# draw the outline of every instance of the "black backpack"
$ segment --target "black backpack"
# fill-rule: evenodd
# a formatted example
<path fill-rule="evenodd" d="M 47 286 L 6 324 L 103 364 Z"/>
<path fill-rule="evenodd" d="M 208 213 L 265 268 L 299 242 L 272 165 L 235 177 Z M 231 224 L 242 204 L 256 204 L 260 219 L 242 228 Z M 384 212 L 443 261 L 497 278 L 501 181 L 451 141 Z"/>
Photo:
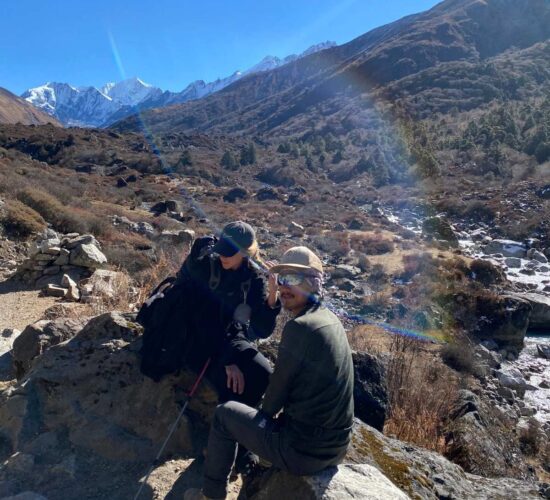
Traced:
<path fill-rule="evenodd" d="M 186 318 L 186 287 L 184 282 L 178 281 L 176 277 L 169 277 L 156 288 L 142 306 L 137 316 L 137 320 L 144 328 L 143 341 L 141 351 L 141 372 L 157 382 L 165 375 L 176 372 L 184 365 L 189 347 Z"/>
<path fill-rule="evenodd" d="M 208 265 L 210 278 L 209 285 L 210 289 L 218 287 L 219 281 L 219 268 L 213 267 L 213 260 L 209 258 L 211 249 L 217 240 L 212 237 L 205 237 L 195 240 L 190 252 L 177 276 L 169 277 L 157 286 L 140 308 L 136 320 L 144 327 L 144 331 L 140 353 L 141 357 L 141 372 L 157 382 L 164 376 L 178 371 L 185 365 L 189 354 L 192 349 L 192 339 L 189 335 L 189 310 L 193 307 L 190 303 L 193 296 L 191 276 L 195 275 Z"/>

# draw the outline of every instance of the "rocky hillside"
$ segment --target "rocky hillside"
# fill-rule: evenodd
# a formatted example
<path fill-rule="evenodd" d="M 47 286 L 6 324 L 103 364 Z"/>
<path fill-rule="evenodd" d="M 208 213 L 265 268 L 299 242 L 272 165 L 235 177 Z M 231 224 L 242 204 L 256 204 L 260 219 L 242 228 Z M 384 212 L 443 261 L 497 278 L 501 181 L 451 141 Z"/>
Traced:
<path fill-rule="evenodd" d="M 37 109 L 33 106 L 5 89 L 0 88 L 0 124 L 15 124 L 19 123 L 25 125 L 38 125 L 50 123 L 59 126 L 60 124 L 56 119 Z"/>
<path fill-rule="evenodd" d="M 550 35 L 550 8 L 545 0 L 446 0 L 431 10 L 376 29 L 343 45 L 309 56 L 278 69 L 244 78 L 220 92 L 200 101 L 149 112 L 141 116 L 147 127 L 157 131 L 198 129 L 207 130 L 248 132 L 267 131 L 290 132 L 307 131 L 311 123 L 325 122 L 332 115 L 356 117 L 358 111 L 372 106 L 372 100 L 383 98 L 384 88 L 405 78 L 435 69 L 425 86 L 429 87 L 440 78 L 438 71 L 446 72 L 445 64 L 455 63 L 465 68 L 472 64 L 491 65 L 492 59 L 508 51 L 512 54 L 547 40 Z M 116 125 L 116 130 L 135 130 L 141 127 L 137 118 L 130 118 Z M 461 86 L 448 88 L 447 92 L 469 92 Z M 489 92 L 482 101 L 486 103 L 495 98 Z M 490 80 L 492 84 L 499 81 L 497 77 Z"/>

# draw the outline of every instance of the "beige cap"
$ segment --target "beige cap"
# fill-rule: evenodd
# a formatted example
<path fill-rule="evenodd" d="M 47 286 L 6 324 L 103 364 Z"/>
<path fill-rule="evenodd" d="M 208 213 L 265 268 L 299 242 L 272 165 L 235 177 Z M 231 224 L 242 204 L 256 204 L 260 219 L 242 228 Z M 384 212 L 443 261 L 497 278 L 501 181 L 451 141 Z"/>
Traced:
<path fill-rule="evenodd" d="M 302 246 L 301 246 L 291 248 L 285 252 L 280 261 L 281 262 L 273 267 L 269 270 L 274 273 L 280 273 L 286 271 L 314 271 L 323 274 L 323 266 L 321 261 L 309 248 Z"/>

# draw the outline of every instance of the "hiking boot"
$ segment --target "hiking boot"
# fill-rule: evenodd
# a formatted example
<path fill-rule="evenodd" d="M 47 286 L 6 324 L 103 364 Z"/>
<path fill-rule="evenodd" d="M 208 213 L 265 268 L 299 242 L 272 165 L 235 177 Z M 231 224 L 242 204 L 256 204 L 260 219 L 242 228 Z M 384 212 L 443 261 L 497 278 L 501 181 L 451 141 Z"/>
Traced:
<path fill-rule="evenodd" d="M 184 500 L 225 500 L 225 497 L 221 498 L 215 498 L 205 496 L 199 488 L 193 488 L 186 490 L 184 494 Z"/>
<path fill-rule="evenodd" d="M 231 475 L 230 479 L 235 480 L 240 473 L 243 476 L 249 476 L 253 474 L 258 467 L 259 463 L 259 456 L 247 450 L 237 455 L 235 463 Z"/>

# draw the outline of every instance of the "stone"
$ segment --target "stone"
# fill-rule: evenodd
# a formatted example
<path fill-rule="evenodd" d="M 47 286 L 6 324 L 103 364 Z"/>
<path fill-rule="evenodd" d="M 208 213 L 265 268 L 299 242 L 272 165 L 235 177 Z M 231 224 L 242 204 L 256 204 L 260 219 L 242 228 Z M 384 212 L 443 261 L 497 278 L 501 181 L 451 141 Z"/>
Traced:
<path fill-rule="evenodd" d="M 42 320 L 27 326 L 19 336 L 14 340 L 12 351 L 14 368 L 18 379 L 22 377 L 30 368 L 32 363 L 35 358 L 41 355 L 52 346 L 71 338 L 82 328 L 85 320 L 81 319 L 67 319 L 63 318 L 55 321 Z"/>
<path fill-rule="evenodd" d="M 509 295 L 477 297 L 477 309 L 478 319 L 473 333 L 479 340 L 493 340 L 502 348 L 508 349 L 512 348 L 519 349 L 523 348 L 524 339 L 529 325 L 530 316 L 532 308 L 529 302 L 521 296 Z"/>
<path fill-rule="evenodd" d="M 527 250 L 524 244 L 516 241 L 511 240 L 499 239 L 493 240 L 483 247 L 483 252 L 487 255 L 495 254 L 499 253 L 506 257 L 510 257 L 525 258 Z"/>
<path fill-rule="evenodd" d="M 73 265 L 94 269 L 98 268 L 107 263 L 107 257 L 93 244 L 89 243 L 87 244 L 81 244 L 73 249 L 70 256 L 70 263 Z"/>
<path fill-rule="evenodd" d="M 165 204 L 167 211 L 173 212 L 177 212 L 181 211 L 181 207 L 180 203 L 176 200 L 171 199 L 169 200 L 165 200 Z"/>
<path fill-rule="evenodd" d="M 249 195 L 248 191 L 244 188 L 240 187 L 236 187 L 231 189 L 222 197 L 225 202 L 233 203 L 239 200 L 243 200 L 248 199 Z"/>
<path fill-rule="evenodd" d="M 550 347 L 549 345 L 537 344 L 537 350 L 538 356 L 539 356 L 545 359 L 549 359 L 550 361 Z"/>
<path fill-rule="evenodd" d="M 350 265 L 346 264 L 342 264 L 334 267 L 328 270 L 330 274 L 330 280 L 335 279 L 346 278 L 351 279 L 357 277 L 361 272 L 360 268 Z"/>
<path fill-rule="evenodd" d="M 4 328 L 1 333 L 1 337 L 6 338 L 16 338 L 21 332 L 22 331 L 12 328 Z"/>
<path fill-rule="evenodd" d="M 521 266 L 521 259 L 516 257 L 506 257 L 504 261 L 506 265 L 510 268 L 520 268 Z"/>
<path fill-rule="evenodd" d="M 172 245 L 189 245 L 192 243 L 195 234 L 194 231 L 186 229 L 186 230 L 175 231 L 167 230 L 162 231 L 158 238 L 161 243 Z"/>
<path fill-rule="evenodd" d="M 18 447 L 26 447 L 39 436 L 40 432 L 56 433 L 61 443 L 66 441 L 70 449 L 76 447 L 84 452 L 104 459 L 122 461 L 146 461 L 154 458 L 166 436 L 167 431 L 176 419 L 180 408 L 175 402 L 186 395 L 176 388 L 190 388 L 197 377 L 195 373 L 184 370 L 178 375 L 164 377 L 158 384 L 140 373 L 141 328 L 135 321 L 135 315 L 124 315 L 116 312 L 101 315 L 81 323 L 85 326 L 77 330 L 68 341 L 46 349 L 32 361 L 32 367 L 25 375 L 25 390 L 7 397 L 0 406 L 0 432 Z M 210 418 L 217 403 L 217 397 L 207 381 L 203 380 L 190 404 L 190 410 L 200 422 L 192 428 L 191 419 L 184 415 L 162 457 L 175 453 L 196 453 L 194 435 L 199 430 L 206 435 Z M 32 421 L 35 415 L 40 415 L 40 428 L 28 433 L 22 423 Z"/>
<path fill-rule="evenodd" d="M 527 292 L 523 293 L 511 293 L 507 295 L 529 302 L 531 309 L 529 317 L 529 329 L 533 330 L 550 331 L 550 297 L 539 293 L 531 292 Z"/>
<path fill-rule="evenodd" d="M 101 250 L 101 246 L 98 242 L 93 235 L 79 235 L 71 237 L 73 235 L 66 235 L 63 241 L 63 246 L 67 249 L 72 250 L 82 245 L 92 245 Z"/>
<path fill-rule="evenodd" d="M 356 219 L 352 219 L 348 224 L 348 229 L 351 230 L 359 230 L 363 229 L 364 225 L 360 220 Z"/>
<path fill-rule="evenodd" d="M 474 347 L 476 357 L 480 358 L 484 362 L 491 368 L 498 369 L 500 368 L 502 361 L 502 357 L 497 353 L 488 349 L 488 348 L 483 345 L 479 344 Z M 496 348 L 497 347 L 495 343 Z"/>
<path fill-rule="evenodd" d="M 272 500 L 292 497 L 300 500 L 333 499 L 392 500 L 405 500 L 411 498 L 396 486 L 376 468 L 370 465 L 362 464 L 347 464 L 336 467 L 330 467 L 312 476 L 297 476 L 278 470 L 272 469 L 262 477 L 261 483 L 256 486 L 256 492 L 249 491 L 246 496 L 251 500 Z M 253 489 L 248 485 L 249 490 Z"/>
<path fill-rule="evenodd" d="M 76 302 L 80 300 L 80 292 L 78 286 L 75 281 L 71 279 L 69 275 L 64 274 L 62 280 L 62 285 L 68 289 L 66 297 L 69 300 Z"/>
<path fill-rule="evenodd" d="M 305 233 L 305 228 L 301 225 L 293 221 L 291 221 L 288 227 L 288 230 L 291 235 L 299 237 L 304 235 Z"/>
<path fill-rule="evenodd" d="M 259 189 L 255 195 L 257 201 L 261 201 L 278 200 L 281 198 L 275 189 L 270 187 L 264 187 L 260 189 Z"/>
<path fill-rule="evenodd" d="M 59 273 L 61 269 L 60 266 L 56 265 L 52 265 L 54 266 L 49 266 L 43 269 L 43 273 L 44 275 L 49 276 L 54 275 Z"/>
<path fill-rule="evenodd" d="M 34 254 L 33 260 L 38 261 L 50 261 L 54 260 L 55 257 L 50 254 L 39 253 L 35 255 Z"/>
<path fill-rule="evenodd" d="M 53 263 L 53 264 L 57 266 L 61 266 L 69 264 L 69 261 L 70 251 L 64 248 L 61 248 L 59 254 L 59 255 Z"/>
<path fill-rule="evenodd" d="M 522 373 L 516 368 L 511 367 L 507 367 L 506 370 L 497 370 L 496 373 L 497 378 L 502 386 L 512 389 L 520 391 L 525 391 L 529 386 Z"/>
<path fill-rule="evenodd" d="M 52 284 L 48 284 L 45 290 L 46 295 L 54 297 L 57 297 L 64 298 L 67 293 L 67 289 Z"/>
<path fill-rule="evenodd" d="M 549 263 L 548 262 L 548 260 L 546 256 L 541 252 L 533 248 L 532 248 L 527 251 L 527 258 L 534 260 L 543 264 Z"/>
<path fill-rule="evenodd" d="M 354 376 L 354 392 L 355 416 L 367 424 L 382 432 L 385 421 L 389 403 L 386 382 L 386 369 L 381 359 L 367 352 L 353 352 Z"/>

